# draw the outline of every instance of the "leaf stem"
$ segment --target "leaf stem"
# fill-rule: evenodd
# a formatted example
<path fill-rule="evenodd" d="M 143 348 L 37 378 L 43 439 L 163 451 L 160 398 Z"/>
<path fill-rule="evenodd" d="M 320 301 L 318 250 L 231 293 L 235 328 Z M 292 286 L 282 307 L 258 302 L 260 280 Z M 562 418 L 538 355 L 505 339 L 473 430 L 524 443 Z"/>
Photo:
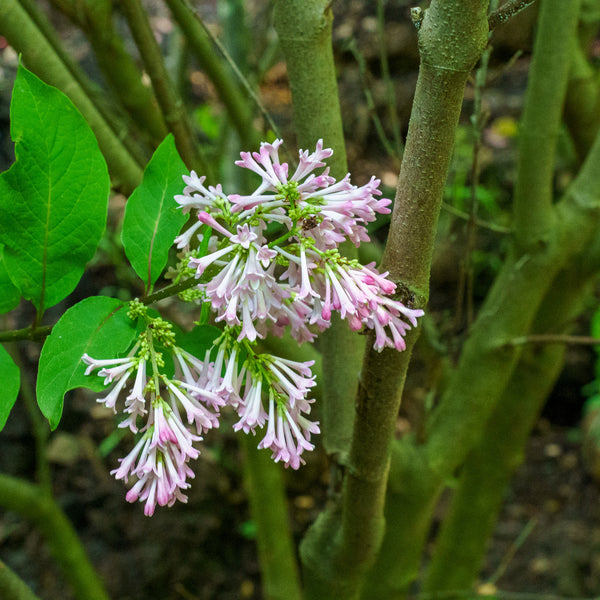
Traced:
<path fill-rule="evenodd" d="M 597 338 L 589 336 L 580 336 L 564 334 L 529 334 L 524 336 L 516 337 L 508 341 L 507 345 L 517 346 L 527 344 L 556 344 L 579 345 L 593 345 L 600 344 L 600 338 Z"/>
<path fill-rule="evenodd" d="M 149 305 L 169 297 L 174 296 L 199 284 L 199 280 L 195 278 L 191 278 L 168 286 L 147 296 L 142 297 L 140 300 L 144 305 Z"/>

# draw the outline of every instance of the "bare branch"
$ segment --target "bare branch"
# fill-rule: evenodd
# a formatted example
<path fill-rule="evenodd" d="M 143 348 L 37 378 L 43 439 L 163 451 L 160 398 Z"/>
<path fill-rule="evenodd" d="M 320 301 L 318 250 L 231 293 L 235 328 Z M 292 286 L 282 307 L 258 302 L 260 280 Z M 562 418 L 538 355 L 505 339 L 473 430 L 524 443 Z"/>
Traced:
<path fill-rule="evenodd" d="M 533 4 L 536 0 L 510 0 L 489 15 L 488 22 L 490 31 L 494 29 L 499 25 L 506 23 L 513 17 L 526 8 Z"/>
<path fill-rule="evenodd" d="M 593 345 L 600 344 L 600 338 L 597 338 L 589 336 L 579 336 L 563 334 L 529 334 L 531 335 L 522 336 L 514 338 L 507 343 L 507 345 L 517 346 L 531 343 L 558 344 L 587 345 Z"/>

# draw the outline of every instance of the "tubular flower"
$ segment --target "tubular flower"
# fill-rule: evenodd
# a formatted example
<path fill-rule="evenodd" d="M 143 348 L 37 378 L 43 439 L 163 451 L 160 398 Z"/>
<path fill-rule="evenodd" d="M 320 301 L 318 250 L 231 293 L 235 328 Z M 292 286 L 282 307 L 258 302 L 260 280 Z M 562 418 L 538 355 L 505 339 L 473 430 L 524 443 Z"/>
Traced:
<path fill-rule="evenodd" d="M 232 194 L 225 196 L 220 186 L 207 188 L 194 172 L 185 181 L 184 195 L 175 197 L 184 210 L 197 209 L 199 222 L 209 227 L 217 236 L 216 246 L 204 256 L 190 256 L 189 266 L 195 270 L 203 296 L 217 314 L 215 319 L 231 326 L 241 325 L 239 340 L 254 341 L 270 333 L 280 336 L 289 325 L 292 336 L 299 342 L 312 341 L 316 334 L 329 326 L 332 312 L 337 310 L 352 329 L 371 328 L 376 332 L 375 350 L 388 346 L 404 349 L 403 337 L 424 311 L 409 307 L 390 297 L 395 291 L 396 285 L 377 271 L 373 264 L 365 266 L 343 259 L 337 250 L 339 243 L 349 239 L 357 245 L 369 239 L 365 225 L 375 220 L 377 214 L 389 213 L 391 201 L 380 197 L 379 180 L 374 178 L 360 188 L 351 183 L 349 174 L 339 181 L 330 176 L 325 160 L 333 154 L 319 139 L 314 152 L 300 151 L 298 165 L 294 171 L 278 157 L 282 140 L 262 144 L 258 153 L 243 152 L 236 164 L 257 174 L 261 181 L 250 195 Z M 272 242 L 266 236 L 266 231 L 277 231 L 271 236 Z M 186 241 L 178 238 L 180 246 Z"/>
<path fill-rule="evenodd" d="M 118 424 L 142 435 L 126 457 L 119 459 L 120 466 L 110 473 L 127 482 L 131 476 L 137 480 L 126 495 L 126 499 L 131 502 L 138 500 L 145 502 L 144 513 L 149 516 L 153 514 L 156 506 L 170 506 L 177 500 L 184 502 L 188 499 L 182 491 L 189 487 L 188 478 L 195 476 L 188 463 L 201 454 L 194 444 L 202 440 L 201 433 L 219 425 L 219 409 L 226 404 L 226 398 L 209 389 L 220 386 L 220 379 L 207 355 L 204 363 L 179 347 L 173 346 L 172 351 L 177 366 L 174 378 L 170 378 L 160 372 L 159 360 L 154 358 L 152 376 L 148 380 L 146 351 L 138 348 L 137 354 L 128 358 L 97 360 L 86 354 L 81 359 L 87 364 L 86 375 L 97 369 L 107 385 L 113 385 L 108 395 L 98 400 L 116 412 L 121 412 L 127 417 Z M 119 411 L 118 400 L 135 371 L 135 379 Z M 168 396 L 168 402 L 157 392 L 160 387 Z"/>
<path fill-rule="evenodd" d="M 112 473 L 121 480 L 135 479 L 126 497 L 130 501 L 143 501 L 145 515 L 152 515 L 157 507 L 187 500 L 185 493 L 194 474 L 189 463 L 200 455 L 197 445 L 206 431 L 219 427 L 221 414 L 229 409 L 237 414 L 234 430 L 255 435 L 261 431 L 258 447 L 271 450 L 272 459 L 296 470 L 304 461 L 304 452 L 313 450 L 312 435 L 320 433 L 318 422 L 309 420 L 315 383 L 311 362 L 298 362 L 257 351 L 257 340 L 270 334 L 282 335 L 287 328 L 297 342 L 311 341 L 330 325 L 334 311 L 354 330 L 373 329 L 376 351 L 388 347 L 405 350 L 405 335 L 424 312 L 395 299 L 396 285 L 372 264 L 362 265 L 339 254 L 338 245 L 348 240 L 357 245 L 370 239 L 366 227 L 380 214 L 390 213 L 390 199 L 381 198 L 380 181 L 373 177 L 363 186 L 352 185 L 349 174 L 338 181 L 330 175 L 326 162 L 333 152 L 320 139 L 313 151 L 300 151 L 295 169 L 279 158 L 282 140 L 261 144 L 258 153 L 243 152 L 236 165 L 258 175 L 258 185 L 250 195 L 225 194 L 221 186 L 209 186 L 194 171 L 184 177 L 183 193 L 174 197 L 181 211 L 197 215 L 197 221 L 174 239 L 181 261 L 173 277 L 194 275 L 195 290 L 189 290 L 188 299 L 209 306 L 223 331 L 201 359 L 177 346 L 169 324 L 149 316 L 142 303 L 131 303 L 130 318 L 144 318 L 147 328 L 128 357 L 98 360 L 84 354 L 87 375 L 97 370 L 109 390 L 99 401 L 123 417 L 119 425 L 140 436 L 131 451 Z M 153 339 L 172 357 L 167 375 L 162 354 L 154 349 Z M 206 311 L 202 310 L 200 322 L 205 322 Z"/>

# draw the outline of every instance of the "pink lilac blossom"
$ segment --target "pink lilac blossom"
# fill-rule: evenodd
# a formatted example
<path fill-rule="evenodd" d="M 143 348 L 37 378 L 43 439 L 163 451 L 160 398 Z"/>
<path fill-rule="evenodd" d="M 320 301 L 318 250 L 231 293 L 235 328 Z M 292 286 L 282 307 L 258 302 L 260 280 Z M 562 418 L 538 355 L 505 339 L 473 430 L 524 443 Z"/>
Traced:
<path fill-rule="evenodd" d="M 262 207 L 268 210 L 291 207 L 320 218 L 305 234 L 313 238 L 320 249 L 334 248 L 347 237 L 357 246 L 369 239 L 364 223 L 375 221 L 376 213 L 387 214 L 392 200 L 375 198 L 380 195 L 379 180 L 373 177 L 368 183 L 360 187 L 351 184 L 349 174 L 337 182 L 326 169 L 319 175 L 315 175 L 314 170 L 326 166 L 322 159 L 330 157 L 333 153 L 331 149 L 323 149 L 323 141 L 319 140 L 314 153 L 300 151 L 300 164 L 292 176 L 288 178 L 289 165 L 279 162 L 278 150 L 282 140 L 277 140 L 273 144 L 263 143 L 258 153 L 241 153 L 242 159 L 234 164 L 259 174 L 263 181 L 251 195 L 230 194 L 229 199 L 234 206 L 234 211 L 240 212 Z"/>
<path fill-rule="evenodd" d="M 119 423 L 141 437 L 113 474 L 124 481 L 135 478 L 126 500 L 145 502 L 144 514 L 152 515 L 157 507 L 187 501 L 188 480 L 194 476 L 189 463 L 200 455 L 196 445 L 206 431 L 219 427 L 221 411 L 229 407 L 239 415 L 233 429 L 254 434 L 265 431 L 257 447 L 271 449 L 272 459 L 296 470 L 304 462 L 303 451 L 312 451 L 311 435 L 319 433 L 319 423 L 308 418 L 314 400 L 308 397 L 316 382 L 309 363 L 254 352 L 255 341 L 270 334 L 281 335 L 287 327 L 298 342 L 313 341 L 317 333 L 330 326 L 332 313 L 337 311 L 354 331 L 366 327 L 374 330 L 374 348 L 379 351 L 386 347 L 405 350 L 404 336 L 424 313 L 393 298 L 397 286 L 372 264 L 362 265 L 341 256 L 336 247 L 348 239 L 356 245 L 369 240 L 366 225 L 389 211 L 390 199 L 380 198 L 379 179 L 373 178 L 363 186 L 352 185 L 349 174 L 337 182 L 330 174 L 325 162 L 333 153 L 319 141 L 314 152 L 300 151 L 297 169 L 292 170 L 278 155 L 282 140 L 262 144 L 258 153 L 242 153 L 237 165 L 258 174 L 261 181 L 251 195 L 225 194 L 220 185 L 207 187 L 194 171 L 184 177 L 185 189 L 175 199 L 184 213 L 195 211 L 199 220 L 174 240 L 195 273 L 202 300 L 210 303 L 216 322 L 224 323 L 224 331 L 201 360 L 179 347 L 171 346 L 175 370 L 172 377 L 158 371 L 155 357 L 149 380 L 147 348 L 137 354 L 141 341 L 127 358 L 99 360 L 83 355 L 87 375 L 98 369 L 110 391 L 98 401 L 126 417 Z M 210 236 L 204 256 L 192 248 L 206 235 Z M 123 393 L 125 397 L 121 407 L 118 402 Z"/>
<path fill-rule="evenodd" d="M 145 502 L 144 513 L 151 517 L 157 506 L 172 506 L 176 501 L 187 502 L 185 492 L 194 473 L 188 464 L 201 454 L 194 444 L 201 441 L 203 433 L 219 426 L 220 412 L 224 407 L 234 408 L 239 418 L 233 429 L 255 434 L 267 424 L 266 433 L 259 446 L 271 449 L 274 460 L 296 469 L 303 463 L 302 451 L 314 449 L 309 439 L 312 433 L 319 433 L 319 424 L 306 418 L 313 400 L 307 397 L 315 383 L 311 370 L 312 362 L 299 362 L 271 355 L 248 353 L 242 363 L 236 327 L 227 329 L 206 353 L 203 360 L 176 346 L 171 349 L 175 371 L 171 378 L 155 372 L 148 382 L 147 363 L 144 352 L 124 359 L 97 360 L 86 354 L 81 358 L 87 365 L 87 375 L 99 368 L 99 374 L 111 388 L 107 396 L 98 400 L 116 412 L 122 412 L 126 417 L 119 425 L 141 435 L 131 452 L 119 461 L 119 466 L 110 473 L 127 484 L 130 478 L 135 480 L 125 498 L 131 502 Z M 263 407 L 263 393 L 267 393 L 277 409 L 270 406 L 268 414 Z M 129 393 L 123 390 L 135 373 Z M 117 402 L 122 394 L 125 398 L 121 408 Z"/>
<path fill-rule="evenodd" d="M 290 177 L 291 168 L 278 157 L 282 140 L 271 143 L 262 143 L 259 152 L 243 152 L 236 164 L 261 176 L 259 186 L 249 195 L 232 194 L 225 196 L 220 187 L 207 189 L 195 173 L 184 179 L 187 184 L 183 195 L 176 198 L 184 209 L 196 208 L 200 223 L 210 226 L 220 239 L 210 252 L 202 257 L 190 257 L 189 266 L 195 269 L 199 288 L 216 313 L 216 320 L 231 326 L 242 325 L 238 340 L 254 341 L 269 334 L 281 335 L 287 326 L 297 342 L 313 341 L 317 331 L 329 327 L 332 311 L 339 312 L 353 330 L 368 328 L 375 330 L 374 348 L 379 351 L 388 346 L 402 351 L 405 347 L 403 337 L 423 313 L 421 309 L 413 309 L 390 297 L 397 287 L 375 268 L 374 264 L 364 266 L 344 260 L 337 251 L 338 244 L 348 239 L 357 245 L 369 239 L 365 225 L 375 220 L 377 214 L 389 213 L 390 199 L 380 198 L 379 180 L 373 177 L 367 184 L 358 187 L 350 183 L 349 174 L 339 181 L 330 176 L 325 160 L 333 154 L 320 139 L 314 152 L 300 151 L 298 166 Z M 268 223 L 280 223 L 287 232 L 270 244 L 265 234 Z"/>
<path fill-rule="evenodd" d="M 297 469 L 306 462 L 301 456 L 304 450 L 314 450 L 314 445 L 310 443 L 311 433 L 320 433 L 319 422 L 309 421 L 305 415 L 310 413 L 310 405 L 315 401 L 306 397 L 315 383 L 310 367 L 314 361 L 300 362 L 263 354 L 260 361 L 264 371 L 246 370 L 244 388 L 241 401 L 236 409 L 241 419 L 233 426 L 236 431 L 241 429 L 246 433 L 255 433 L 256 428 L 263 428 L 267 423 L 267 431 L 257 448 L 271 448 L 273 459 L 277 462 L 282 461 L 286 467 Z M 265 411 L 262 399 L 262 393 L 265 387 L 269 397 L 269 412 Z"/>
<path fill-rule="evenodd" d="M 136 375 L 131 390 L 125 398 L 121 412 L 127 416 L 118 426 L 130 428 L 133 433 L 142 433 L 141 438 L 128 455 L 120 460 L 120 466 L 111 472 L 114 476 L 127 482 L 130 476 L 137 479 L 125 498 L 131 502 L 138 500 L 145 502 L 145 515 L 153 515 L 156 506 L 170 506 L 177 500 L 185 502 L 187 499 L 183 491 L 189 487 L 188 478 L 193 477 L 193 472 L 187 463 L 200 455 L 194 444 L 202 440 L 201 433 L 219 425 L 219 409 L 227 403 L 227 399 L 209 388 L 220 386 L 221 380 L 208 356 L 202 362 L 182 349 L 174 347 L 173 352 L 177 364 L 175 378 L 171 379 L 160 373 L 153 379 L 152 387 L 148 385 L 145 357 L 135 356 L 125 359 L 113 359 L 97 360 L 86 354 L 81 359 L 87 364 L 86 375 L 99 368 L 105 384 L 113 385 L 108 395 L 98 400 L 117 413 L 117 400 L 134 371 Z M 168 403 L 156 393 L 157 381 L 162 383 L 169 399 Z"/>

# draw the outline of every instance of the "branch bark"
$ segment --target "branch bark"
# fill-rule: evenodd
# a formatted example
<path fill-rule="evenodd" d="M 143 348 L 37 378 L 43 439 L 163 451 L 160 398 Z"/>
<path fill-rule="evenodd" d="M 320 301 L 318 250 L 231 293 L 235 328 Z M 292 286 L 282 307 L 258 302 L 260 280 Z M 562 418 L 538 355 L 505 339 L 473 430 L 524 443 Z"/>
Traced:
<path fill-rule="evenodd" d="M 487 1 L 470 1 L 464 2 L 433 1 L 420 27 L 419 38 L 422 59 L 388 242 L 382 268 L 389 271 L 391 279 L 416 293 L 418 306 L 424 306 L 428 295 L 428 284 L 434 236 L 466 80 L 487 42 Z M 350 458 L 344 485 L 342 503 L 333 506 L 321 516 L 309 533 L 301 549 L 305 567 L 308 598 L 354 598 L 358 596 L 365 572 L 372 563 L 381 542 L 384 526 L 383 510 L 392 442 L 401 393 L 412 346 L 418 333 L 413 330 L 407 337 L 407 351 L 401 354 L 386 350 L 380 354 L 368 350 L 364 358 Z"/>
<path fill-rule="evenodd" d="M 347 174 L 347 164 L 333 53 L 331 43 L 332 14 L 326 0 L 277 0 L 274 10 L 274 22 L 286 60 L 291 90 L 297 143 L 300 148 L 311 149 L 319 139 L 323 139 L 325 147 L 332 147 L 335 153 L 328 161 L 332 175 L 339 179 Z M 331 327 L 319 337 L 323 359 L 323 401 L 321 409 L 323 436 L 323 443 L 328 454 L 334 455 L 338 462 L 344 463 L 348 452 L 354 416 L 354 398 L 356 393 L 360 361 L 364 340 L 349 329 L 347 324 L 336 318 Z M 349 258 L 357 258 L 356 248 L 351 244 L 344 244 L 340 250 Z"/>

